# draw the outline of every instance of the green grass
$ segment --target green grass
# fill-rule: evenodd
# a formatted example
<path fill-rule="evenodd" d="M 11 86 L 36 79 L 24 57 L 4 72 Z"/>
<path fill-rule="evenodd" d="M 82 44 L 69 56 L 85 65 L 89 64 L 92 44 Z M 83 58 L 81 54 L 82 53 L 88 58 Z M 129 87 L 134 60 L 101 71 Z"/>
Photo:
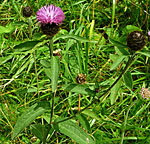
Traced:
<path fill-rule="evenodd" d="M 149 0 L 120 1 L 108 0 L 92 0 L 80 0 L 76 1 L 66 0 L 51 1 L 33 0 L 24 1 L 16 0 L 4 0 L 0 5 L 0 128 L 0 142 L 6 144 L 16 143 L 35 144 L 42 143 L 41 139 L 45 136 L 48 130 L 47 143 L 69 144 L 76 143 L 88 143 L 90 141 L 99 144 L 126 144 L 131 143 L 146 144 L 150 144 L 150 139 L 149 135 L 150 129 L 150 101 L 141 97 L 140 91 L 142 87 L 149 88 L 149 82 L 150 72 L 149 68 L 150 46 L 148 40 L 146 45 L 142 50 L 137 52 L 134 60 L 130 63 L 127 62 L 132 55 L 126 45 L 126 38 L 128 33 L 135 30 L 141 30 L 146 35 L 150 28 L 150 22 L 149 18 L 150 14 L 149 4 Z M 51 3 L 62 8 L 66 17 L 58 34 L 53 37 L 54 44 L 53 45 L 54 50 L 61 49 L 61 58 L 57 59 L 50 59 L 49 48 L 49 39 L 40 31 L 40 27 L 36 19 L 36 11 L 43 6 Z M 29 19 L 22 16 L 22 7 L 31 6 L 34 12 Z M 76 77 L 82 73 L 86 75 L 86 84 L 77 84 Z M 15 131 L 22 127 L 22 130 L 18 130 L 18 135 L 12 140 L 11 138 Z M 122 72 L 122 76 L 111 89 L 114 82 Z M 24 113 L 25 119 L 20 120 L 21 123 L 16 126 L 18 122 L 18 118 L 22 118 Z M 79 98 L 81 103 L 81 112 L 78 111 L 79 105 L 78 106 Z M 28 124 L 23 124 L 26 119 Z M 29 21 L 31 25 L 31 29 L 29 29 Z M 48 123 L 52 121 L 51 127 Z M 128 66 L 125 71 L 126 64 Z"/>

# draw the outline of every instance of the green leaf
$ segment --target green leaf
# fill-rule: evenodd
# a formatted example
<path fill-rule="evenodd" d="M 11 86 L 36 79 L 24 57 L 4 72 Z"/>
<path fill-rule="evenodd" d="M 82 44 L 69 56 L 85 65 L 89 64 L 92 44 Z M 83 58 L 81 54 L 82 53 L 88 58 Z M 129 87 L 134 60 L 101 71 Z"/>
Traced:
<path fill-rule="evenodd" d="M 57 38 L 54 39 L 54 42 L 60 39 L 68 39 L 66 38 L 71 39 L 72 39 L 82 42 L 88 42 L 93 43 L 97 43 L 97 41 L 91 41 L 83 37 L 75 35 L 65 34 L 67 35 L 62 35 L 57 37 Z"/>
<path fill-rule="evenodd" d="M 116 57 L 116 59 L 113 63 L 110 69 L 111 70 L 112 70 L 116 69 L 119 65 L 125 58 L 127 56 L 123 55 L 119 55 L 121 56 Z"/>
<path fill-rule="evenodd" d="M 21 43 L 15 46 L 14 49 L 17 51 L 26 51 L 32 49 L 35 45 L 39 43 L 41 41 L 28 41 Z"/>
<path fill-rule="evenodd" d="M 111 144 L 114 143 L 110 140 L 112 139 L 109 139 L 109 137 L 107 133 L 106 132 L 99 129 L 97 129 L 94 134 L 94 136 L 96 140 L 96 144 Z"/>
<path fill-rule="evenodd" d="M 9 56 L 1 57 L 0 58 L 0 65 L 2 65 L 11 59 L 12 59 L 13 55 L 7 55 Z"/>
<path fill-rule="evenodd" d="M 41 60 L 40 63 L 41 63 L 43 67 L 47 68 L 51 68 L 51 65 L 49 61 L 47 60 Z"/>
<path fill-rule="evenodd" d="M 111 38 L 109 38 L 110 42 L 113 43 L 114 46 L 122 48 L 127 48 L 127 46 L 123 44 L 118 41 L 115 40 Z"/>
<path fill-rule="evenodd" d="M 19 117 L 17 121 L 13 130 L 12 136 L 12 140 L 13 139 L 18 136 L 19 133 L 23 131 L 22 130 L 26 127 L 32 122 L 36 119 L 36 117 L 41 115 L 42 114 L 47 110 L 50 108 L 48 107 L 50 107 L 48 102 L 43 102 L 39 103 L 37 105 L 37 103 L 32 106 L 23 114 Z"/>
<path fill-rule="evenodd" d="M 110 42 L 114 44 L 113 45 L 117 47 L 118 49 L 122 54 L 123 55 L 129 55 L 129 52 L 125 50 L 125 48 L 129 47 L 123 44 L 118 41 L 115 40 L 111 38 L 109 38 Z"/>
<path fill-rule="evenodd" d="M 58 79 L 59 75 L 59 70 L 60 66 L 59 57 L 57 56 L 52 56 L 51 63 L 51 74 L 52 88 L 52 92 L 56 92 L 55 91 L 57 88 Z"/>
<path fill-rule="evenodd" d="M 124 81 L 126 86 L 131 90 L 132 90 L 133 86 L 133 81 L 132 76 L 130 72 L 126 72 L 123 76 Z"/>
<path fill-rule="evenodd" d="M 60 62 L 59 57 L 55 56 L 52 57 L 50 62 L 46 60 L 41 60 L 40 62 L 44 67 L 45 72 L 49 79 L 50 78 L 51 79 L 52 89 L 53 93 L 57 88 L 57 85 L 59 76 Z"/>
<path fill-rule="evenodd" d="M 88 131 L 90 131 L 90 125 L 87 119 L 83 114 L 80 114 L 76 116 L 78 119 L 83 128 L 84 128 Z"/>
<path fill-rule="evenodd" d="M 95 95 L 96 94 L 95 91 L 90 90 L 92 89 L 89 89 L 88 85 L 84 84 L 67 84 L 69 85 L 65 85 L 65 87 L 63 87 L 65 91 L 75 92 L 81 94 L 91 95 Z"/>
<path fill-rule="evenodd" d="M 101 121 L 101 118 L 94 112 L 88 109 L 84 110 L 82 113 L 87 115 L 88 116 L 89 116 L 99 121 Z"/>
<path fill-rule="evenodd" d="M 8 24 L 6 27 L 2 26 L 0 26 L 0 34 L 9 33 L 13 32 L 15 28 L 12 24 Z"/>
<path fill-rule="evenodd" d="M 119 80 L 115 86 L 111 89 L 110 99 L 111 103 L 111 105 L 114 104 L 117 99 L 118 95 L 118 92 L 121 86 L 121 80 Z M 114 80 L 113 81 L 114 83 Z"/>
<path fill-rule="evenodd" d="M 138 51 L 137 53 L 139 53 L 146 56 L 150 57 L 150 51 L 146 51 L 142 52 Z"/>
<path fill-rule="evenodd" d="M 127 34 L 130 33 L 134 31 L 142 31 L 140 28 L 133 25 L 127 25 L 123 30 L 123 34 Z"/>
<path fill-rule="evenodd" d="M 58 131 L 69 137 L 75 141 L 79 144 L 95 144 L 95 142 L 91 136 L 89 135 L 82 129 L 77 125 L 77 123 L 71 120 L 66 120 L 68 121 L 61 122 L 57 124 L 57 123 L 54 123 L 54 128 Z M 59 120 L 57 118 L 57 121 L 56 122 Z"/>
<path fill-rule="evenodd" d="M 33 134 L 42 141 L 43 141 L 44 136 L 45 137 L 47 130 L 45 127 L 45 125 L 39 124 L 32 124 L 34 125 L 30 125 L 32 126 L 30 127 Z"/>
<path fill-rule="evenodd" d="M 16 21 L 15 23 L 14 21 L 12 25 L 15 26 L 20 27 L 18 26 L 28 25 L 28 23 L 24 21 Z"/>
<path fill-rule="evenodd" d="M 45 73 L 48 78 L 51 79 L 52 74 L 51 67 L 51 63 L 47 60 L 41 60 L 40 62 L 44 68 Z"/>

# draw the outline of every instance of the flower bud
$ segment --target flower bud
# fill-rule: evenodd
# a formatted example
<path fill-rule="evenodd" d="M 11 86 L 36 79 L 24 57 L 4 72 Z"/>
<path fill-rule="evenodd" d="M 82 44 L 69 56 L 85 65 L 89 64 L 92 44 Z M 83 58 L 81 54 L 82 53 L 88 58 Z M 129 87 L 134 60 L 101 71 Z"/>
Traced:
<path fill-rule="evenodd" d="M 32 7 L 23 7 L 22 12 L 24 17 L 30 17 L 31 16 L 33 12 L 31 8 Z"/>
<path fill-rule="evenodd" d="M 80 84 L 82 84 L 86 83 L 86 75 L 84 74 L 78 74 L 77 79 L 76 77 L 76 82 Z"/>
<path fill-rule="evenodd" d="M 56 35 L 59 30 L 59 25 L 57 25 L 54 23 L 50 24 L 50 23 L 46 24 L 41 24 L 41 29 L 43 33 L 44 34 L 51 37 L 55 35 L 55 33 Z"/>
<path fill-rule="evenodd" d="M 145 37 L 141 31 L 134 31 L 130 33 L 127 37 L 127 45 L 131 50 L 132 51 L 136 51 L 141 49 L 145 46 L 146 42 L 146 38 Z"/>

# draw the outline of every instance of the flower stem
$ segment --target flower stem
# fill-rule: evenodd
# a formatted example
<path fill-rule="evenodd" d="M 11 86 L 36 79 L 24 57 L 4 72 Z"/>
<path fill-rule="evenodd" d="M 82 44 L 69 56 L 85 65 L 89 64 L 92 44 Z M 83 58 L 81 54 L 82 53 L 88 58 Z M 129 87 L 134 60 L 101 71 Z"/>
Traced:
<path fill-rule="evenodd" d="M 104 93 L 101 95 L 100 95 L 95 99 L 88 105 L 84 108 L 82 109 L 72 116 L 69 117 L 63 120 L 61 120 L 55 123 L 57 123 L 57 124 L 68 120 L 73 118 L 77 115 L 82 113 L 82 112 L 88 108 L 93 104 L 97 102 L 99 98 L 100 99 L 102 97 L 103 97 L 101 101 L 102 103 L 104 99 L 105 100 L 108 95 L 110 91 L 115 85 L 116 83 L 117 85 L 117 83 L 127 71 L 128 69 L 132 64 L 135 59 L 135 54 L 134 54 L 130 56 L 126 65 L 123 70 L 120 74 L 119 76 L 114 82 L 105 92 L 106 93 Z"/>
<path fill-rule="evenodd" d="M 54 106 L 55 102 L 54 101 L 56 92 L 53 92 L 52 95 L 52 100 L 51 109 L 50 122 L 49 124 L 51 125 L 52 124 L 52 120 L 54 113 Z"/>
<path fill-rule="evenodd" d="M 28 20 L 29 32 L 29 37 L 31 40 L 32 36 L 32 22 L 29 16 Z"/>
<path fill-rule="evenodd" d="M 50 38 L 49 43 L 49 48 L 50 54 L 50 58 L 52 58 L 53 54 L 53 40 L 54 39 Z"/>
<path fill-rule="evenodd" d="M 54 101 L 56 92 L 53 92 L 52 95 L 52 101 L 51 106 L 50 119 L 46 133 L 43 139 L 43 143 L 41 144 L 45 144 L 46 142 L 47 137 L 51 128 L 52 121 L 54 113 Z"/>
<path fill-rule="evenodd" d="M 52 99 L 51 106 L 50 119 L 46 133 L 43 139 L 42 144 L 46 144 L 46 140 L 48 135 L 51 128 L 52 120 L 54 113 L 54 101 L 56 92 L 52 92 Z M 49 40 L 49 49 L 50 55 L 50 59 L 52 59 L 53 53 L 53 40 L 51 37 Z"/>

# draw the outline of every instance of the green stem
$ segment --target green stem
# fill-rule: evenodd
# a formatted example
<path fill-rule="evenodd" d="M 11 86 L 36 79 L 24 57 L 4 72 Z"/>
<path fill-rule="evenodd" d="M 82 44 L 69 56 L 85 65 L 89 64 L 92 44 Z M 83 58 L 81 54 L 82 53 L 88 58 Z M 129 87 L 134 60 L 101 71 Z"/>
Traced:
<path fill-rule="evenodd" d="M 87 42 L 85 45 L 86 49 L 85 52 L 86 52 L 85 65 L 85 72 L 87 75 L 88 67 L 88 62 L 89 56 L 88 54 L 89 52 L 88 53 L 89 49 L 88 51 L 89 47 L 88 48 L 89 45 Z"/>
<path fill-rule="evenodd" d="M 31 40 L 32 36 L 32 22 L 29 16 L 28 20 L 29 30 L 29 37 Z"/>
<path fill-rule="evenodd" d="M 51 128 L 52 121 L 54 113 L 54 106 L 55 102 L 54 104 L 55 94 L 57 93 L 53 92 L 52 95 L 52 100 L 51 107 L 50 118 L 50 122 L 49 122 L 47 130 L 45 135 L 43 139 L 43 144 L 47 143 L 46 142 L 47 137 L 49 132 Z"/>
<path fill-rule="evenodd" d="M 128 118 L 129 112 L 132 107 L 137 101 L 133 102 L 135 103 L 132 103 L 128 109 L 126 114 L 125 117 L 123 126 L 122 131 L 120 144 L 123 144 L 125 131 L 126 129 L 127 122 Z"/>
<path fill-rule="evenodd" d="M 55 102 L 54 101 L 56 92 L 51 93 L 53 94 L 52 97 L 52 102 L 51 109 L 50 122 L 50 126 L 52 124 L 52 120 L 54 113 L 54 106 Z"/>
<path fill-rule="evenodd" d="M 50 58 L 52 58 L 53 54 L 53 40 L 54 39 L 50 38 L 49 43 L 49 48 L 50 54 Z"/>
<path fill-rule="evenodd" d="M 133 61 L 134 61 L 135 55 L 131 55 L 133 56 L 130 56 L 128 61 L 125 67 L 119 76 L 112 85 L 108 88 L 106 92 L 101 95 L 100 95 L 95 99 L 88 105 L 84 108 L 82 109 L 72 116 L 69 117 L 63 120 L 61 120 L 55 123 L 57 123 L 57 124 L 68 120 L 73 118 L 77 115 L 80 114 L 89 107 L 93 104 L 97 102 L 99 98 L 100 99 L 102 97 L 103 97 L 101 101 L 102 102 L 105 98 L 106 100 L 106 96 L 107 97 L 109 92 L 115 85 L 122 77 L 126 72 L 130 66 L 131 66 Z"/>
<path fill-rule="evenodd" d="M 116 0 L 113 0 L 113 4 L 112 15 L 112 23 L 111 27 L 113 28 L 115 16 L 115 10 L 116 4 Z"/>
<path fill-rule="evenodd" d="M 43 144 L 46 144 L 46 140 L 49 132 L 51 128 L 52 120 L 54 113 L 54 101 L 56 92 L 52 92 L 52 100 L 51 107 L 50 118 L 50 122 L 49 122 L 47 130 L 45 135 L 43 139 Z M 49 43 L 49 49 L 50 55 L 50 59 L 52 59 L 53 55 L 53 40 L 54 39 L 50 38 Z"/>

